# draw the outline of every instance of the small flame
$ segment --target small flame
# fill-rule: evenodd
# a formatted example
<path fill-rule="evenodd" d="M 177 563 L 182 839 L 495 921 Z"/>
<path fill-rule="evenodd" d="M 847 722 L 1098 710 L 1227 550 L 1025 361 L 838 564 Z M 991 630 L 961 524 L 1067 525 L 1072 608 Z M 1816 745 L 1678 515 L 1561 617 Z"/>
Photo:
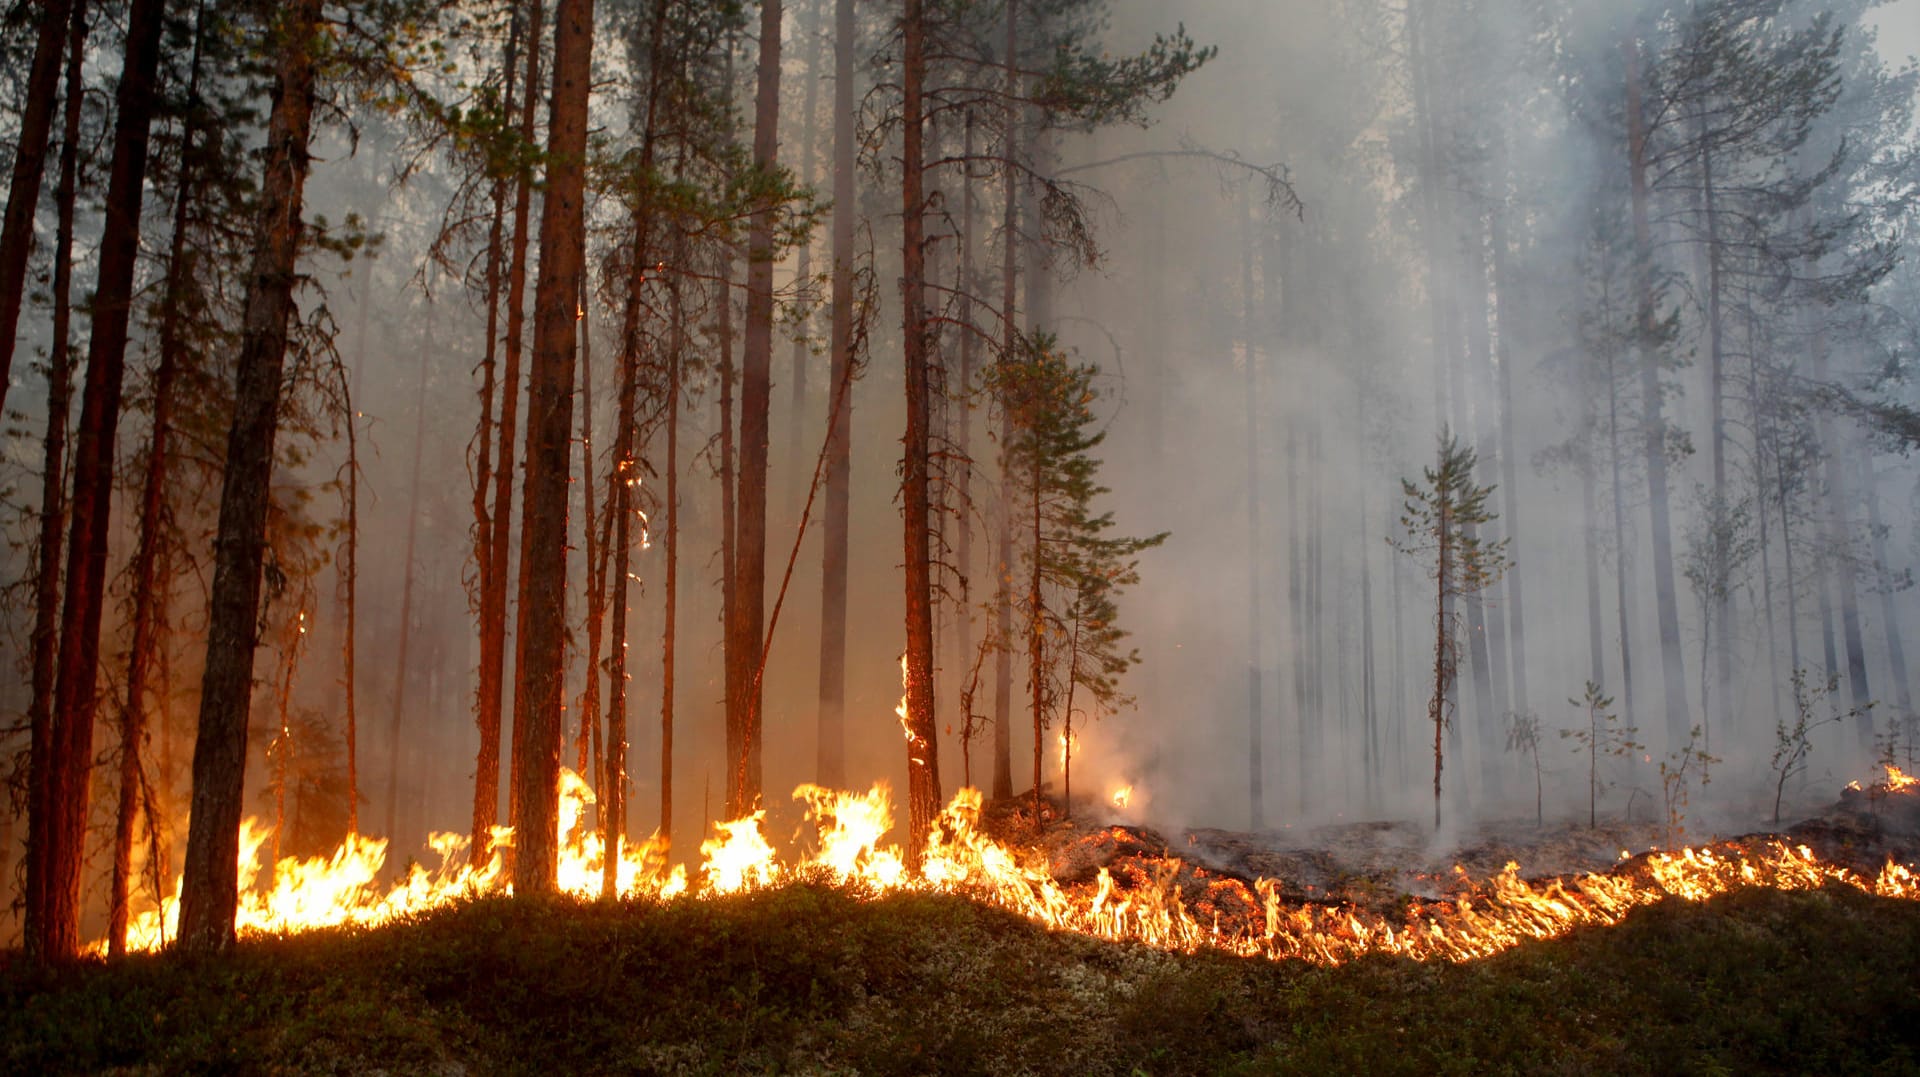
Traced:
<path fill-rule="evenodd" d="M 1920 779 L 1906 774 L 1898 767 L 1889 763 L 1884 765 L 1887 773 L 1885 785 L 1889 792 L 1900 792 L 1920 784 Z"/>
<path fill-rule="evenodd" d="M 1133 787 L 1129 784 L 1115 789 L 1111 795 L 1111 801 L 1116 808 L 1124 809 L 1129 806 L 1133 793 Z"/>

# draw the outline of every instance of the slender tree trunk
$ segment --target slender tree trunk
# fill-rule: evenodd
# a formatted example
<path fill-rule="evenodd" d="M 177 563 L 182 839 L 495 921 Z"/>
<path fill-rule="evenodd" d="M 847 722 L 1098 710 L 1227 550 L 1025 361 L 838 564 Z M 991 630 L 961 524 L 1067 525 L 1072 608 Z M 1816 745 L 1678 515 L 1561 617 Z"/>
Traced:
<path fill-rule="evenodd" d="M 479 724 L 480 744 L 476 761 L 475 794 L 471 841 L 473 861 L 482 864 L 489 862 L 494 823 L 498 820 L 500 760 L 506 675 L 506 634 L 518 415 L 521 392 L 521 361 L 525 331 L 525 299 L 533 175 L 524 168 L 517 178 L 508 274 L 504 373 L 502 377 L 498 451 L 492 512 L 491 565 L 483 577 L 493 589 L 483 590 Z M 526 79 L 519 95 L 520 129 L 522 141 L 531 147 L 535 133 L 535 104 L 541 89 L 540 67 L 544 0 L 532 0 L 527 6 Z M 516 750 L 510 761 L 509 788 L 516 788 L 521 756 Z M 519 680 L 523 633 L 515 631 L 515 681 Z M 516 714 L 512 744 L 517 748 L 520 740 Z M 514 808 L 509 800 L 509 823 Z"/>
<path fill-rule="evenodd" d="M 166 597 L 157 587 L 163 572 L 158 562 L 167 557 L 164 514 L 170 461 L 175 387 L 182 364 L 187 361 L 180 324 L 190 268 L 187 258 L 188 209 L 200 172 L 195 162 L 200 120 L 198 89 L 201 43 L 197 24 L 188 88 L 188 112 L 181 139 L 179 179 L 174 194 L 171 231 L 159 332 L 159 363 L 153 378 L 152 430 L 143 478 L 137 544 L 129 576 L 134 604 L 120 733 L 120 772 L 109 910 L 108 944 L 113 957 L 125 954 L 134 831 L 144 781 L 141 761 L 147 734 L 147 691 L 154 655 L 159 645 L 160 609 Z M 79 64 L 77 57 L 73 66 L 77 78 Z M 151 832 L 156 820 L 146 820 Z"/>
<path fill-rule="evenodd" d="M 827 787 L 841 787 L 846 781 L 844 757 L 846 624 L 849 552 L 851 394 L 828 392 L 828 456 L 823 527 L 821 636 L 816 747 L 816 780 Z M 835 56 L 832 245 L 832 304 L 830 314 L 830 378 L 836 387 L 846 380 L 854 357 L 854 319 L 855 145 L 857 116 L 853 81 L 856 34 L 853 0 L 835 0 Z"/>
<path fill-rule="evenodd" d="M 345 403 L 347 418 L 347 531 L 344 547 L 345 622 L 342 647 L 342 670 L 345 686 L 348 832 L 360 834 L 358 817 L 359 793 L 357 702 L 357 599 L 360 533 L 358 523 L 360 469 L 358 464 L 357 429 L 360 416 L 355 402 L 361 398 L 361 376 L 367 356 L 367 332 L 372 300 L 372 263 L 364 262 L 356 274 L 361 283 L 356 346 L 356 365 Z M 470 846 L 470 858 L 484 856 L 487 845 Z"/>
<path fill-rule="evenodd" d="M 1676 594 L 1669 505 L 1669 489 L 1659 349 L 1653 345 L 1656 313 L 1652 279 L 1653 255 L 1649 216 L 1647 133 L 1643 116 L 1639 44 L 1630 37 L 1625 43 L 1628 135 L 1636 301 L 1636 321 L 1642 407 L 1641 423 L 1648 488 L 1654 578 L 1664 680 L 1668 744 L 1684 744 L 1690 728 Z"/>
<path fill-rule="evenodd" d="M 1033 825 L 1036 834 L 1044 831 L 1043 773 L 1046 683 L 1046 629 L 1043 584 L 1042 486 L 1043 478 L 1041 464 L 1037 455 L 1029 477 L 1030 574 L 1028 583 L 1026 632 L 1028 643 L 1030 708 L 1032 724 L 1032 791 Z"/>
<path fill-rule="evenodd" d="M 426 393 L 429 369 L 434 352 L 431 313 L 429 309 L 423 353 L 418 357 L 419 371 L 416 392 L 416 424 L 407 500 L 407 526 L 403 549 L 400 619 L 395 657 L 395 676 L 388 733 L 387 756 L 389 770 L 385 801 L 384 834 L 391 843 L 399 841 L 398 812 L 400 789 L 402 731 L 406 715 L 406 698 L 410 672 L 409 655 L 413 632 L 413 604 L 419 512 L 416 507 L 421 504 L 421 476 L 426 430 Z"/>
<path fill-rule="evenodd" d="M 302 227 L 301 213 L 314 89 L 313 41 L 320 28 L 322 0 L 296 0 L 281 9 L 277 76 L 268 127 L 255 248 L 247 287 L 234 416 L 227 443 L 206 660 L 193 769 L 193 792 L 180 913 L 180 944 L 193 951 L 221 950 L 232 946 L 237 902 L 238 835 L 245 770 L 254 648 L 277 422 Z"/>
<path fill-rule="evenodd" d="M 1598 531 L 1597 490 L 1593 439 L 1597 436 L 1596 423 L 1590 394 L 1582 394 L 1584 445 L 1579 463 L 1582 494 L 1583 545 L 1589 653 L 1589 679 L 1597 685 L 1605 685 L 1604 636 Z"/>
<path fill-rule="evenodd" d="M 63 132 L 56 193 L 57 217 L 53 288 L 53 329 L 48 362 L 48 411 L 44 449 L 34 597 L 35 618 L 32 634 L 29 771 L 29 829 L 25 935 L 34 938 L 44 909 L 46 871 L 37 858 L 44 855 L 50 811 L 45 799 L 52 753 L 52 721 L 59 633 L 60 577 L 67 510 L 64 471 L 74 363 L 71 342 L 72 250 L 79 135 L 84 93 L 83 70 L 87 24 L 83 1 L 72 14 L 64 103 Z M 6 374 L 0 371 L 0 393 L 4 392 Z M 7 333 L 4 346 L 11 347 L 12 333 Z M 42 18 L 54 18 L 49 9 Z"/>
<path fill-rule="evenodd" d="M 612 610 L 613 620 L 608 670 L 608 753 L 602 786 L 603 896 L 617 896 L 619 857 L 626 819 L 628 594 L 633 490 L 642 479 L 634 441 L 637 421 L 638 379 L 642 350 L 640 328 L 647 268 L 652 262 L 653 203 L 645 188 L 636 198 L 633 216 L 634 232 L 612 465 L 609 477 L 608 511 L 613 528 Z M 641 183 L 650 183 L 654 166 L 659 99 L 668 74 L 664 44 L 670 0 L 654 0 L 647 45 L 648 75 L 640 160 Z M 672 686 L 671 626 L 674 582 L 671 578 L 676 553 L 669 539 L 669 621 L 663 713 L 663 834 L 670 811 L 670 766 Z M 670 386 L 669 455 L 677 453 L 677 382 Z M 669 519 L 677 517 L 675 477 L 670 476 Z M 602 596 L 609 576 L 603 566 L 599 575 Z M 675 309 L 673 332 L 681 331 Z M 671 460 L 670 471 L 677 470 L 677 460 Z M 590 667 L 589 680 L 598 675 Z"/>
<path fill-rule="evenodd" d="M 665 567 L 663 624 L 659 841 L 663 859 L 670 856 L 672 847 L 672 791 L 675 712 L 676 637 L 678 598 L 679 515 L 679 435 L 684 329 L 680 278 L 676 275 L 668 279 L 671 332 L 669 346 L 666 426 Z M 685 264 L 685 241 L 676 234 L 675 264 Z"/>
<path fill-rule="evenodd" d="M 1437 832 L 1442 823 L 1442 778 L 1445 728 L 1448 724 L 1448 705 L 1454 676 L 1455 660 L 1452 653 L 1451 626 L 1452 611 L 1447 580 L 1453 572 L 1452 518 L 1443 503 L 1439 524 L 1436 572 L 1437 604 L 1434 690 L 1429 703 L 1429 717 L 1434 726 L 1434 824 Z"/>
<path fill-rule="evenodd" d="M 580 340 L 578 377 L 581 400 L 581 482 L 586 591 L 585 631 L 587 638 L 586 670 L 580 700 L 580 721 L 575 739 L 575 772 L 599 791 L 597 804 L 603 835 L 609 807 L 602 761 L 599 681 L 607 606 L 609 549 L 618 478 L 618 453 L 608 475 L 609 489 L 604 511 L 596 511 L 595 491 L 591 338 L 589 327 L 590 282 L 583 270 L 576 325 Z"/>
<path fill-rule="evenodd" d="M 796 14 L 796 36 L 804 38 L 803 98 L 800 128 L 800 183 L 810 190 L 816 179 L 817 120 L 820 71 L 821 34 L 819 24 L 822 0 L 814 0 Z M 788 458 L 796 464 L 804 459 L 803 440 L 811 332 L 796 333 L 791 348 L 792 387 Z M 797 292 L 804 296 L 811 287 L 813 243 L 810 234 L 798 247 L 796 271 Z M 796 501 L 804 499 L 803 483 L 792 484 L 791 498 Z"/>
<path fill-rule="evenodd" d="M 978 341 L 974 326 L 973 294 L 976 275 L 977 193 L 972 163 L 963 169 L 960 226 L 961 253 L 957 276 L 959 339 L 958 385 L 949 387 L 955 413 L 955 450 L 958 464 L 956 557 L 959 587 L 956 648 L 960 670 L 968 670 L 974 648 L 972 591 L 973 525 L 972 477 L 974 470 L 971 435 L 973 424 L 972 387 L 976 379 Z M 964 787 L 971 787 L 972 685 L 961 710 Z M 970 108 L 965 115 L 962 151 L 969 163 L 975 154 L 975 115 Z"/>
<path fill-rule="evenodd" d="M 1241 343 L 1243 354 L 1246 466 L 1248 619 L 1247 668 L 1247 716 L 1250 829 L 1257 831 L 1264 828 L 1262 738 L 1263 734 L 1262 667 L 1263 656 L 1261 602 L 1264 591 L 1262 571 L 1266 555 L 1261 528 L 1260 506 L 1264 493 L 1261 485 L 1259 432 L 1261 419 L 1259 365 L 1251 332 L 1253 319 L 1252 215 L 1249 194 L 1243 191 L 1239 220 L 1241 235 Z"/>
<path fill-rule="evenodd" d="M 1862 461 L 1862 470 L 1867 474 L 1862 486 L 1867 509 L 1871 550 L 1879 583 L 1875 589 L 1879 598 L 1883 630 L 1888 653 L 1888 664 L 1900 717 L 1905 718 L 1914 714 L 1912 690 L 1909 681 L 1898 609 L 1894 599 L 1893 579 L 1887 556 L 1886 534 L 1882 522 L 1878 490 L 1871 474 L 1871 463 L 1870 459 Z"/>
<path fill-rule="evenodd" d="M 749 231 L 745 325 L 741 375 L 740 456 L 735 563 L 737 614 L 727 650 L 728 665 L 738 665 L 738 694 L 730 717 L 729 774 L 728 806 L 735 818 L 753 810 L 761 796 L 762 694 L 757 672 L 765 623 L 765 561 L 773 305 L 773 204 L 764 200 L 752 213 Z M 753 153 L 755 168 L 768 173 L 777 165 L 782 0 L 762 0 Z"/>
<path fill-rule="evenodd" d="M 1844 461 L 1856 450 L 1834 426 L 1830 418 L 1823 415 L 1817 426 L 1824 458 L 1830 574 L 1836 590 L 1851 706 L 1858 712 L 1856 727 L 1862 751 L 1870 757 L 1873 749 L 1873 719 L 1858 598 L 1856 562 L 1852 550 L 1853 527 L 1850 519 L 1852 500 Z M 1816 332 L 1812 346 L 1815 377 L 1823 382 L 1827 376 L 1827 347 L 1823 334 Z"/>
<path fill-rule="evenodd" d="M 1013 524 L 1012 477 L 1004 463 L 1013 432 L 1012 415 L 1003 407 L 1001 413 L 1001 470 L 996 549 L 995 636 L 998 642 L 995 664 L 991 794 L 995 800 L 1012 798 L 1011 756 L 1012 614 Z M 1019 117 L 1013 105 L 1020 91 L 1017 58 L 1019 0 L 1006 0 L 1004 48 L 1006 115 L 1004 124 L 1003 209 L 1002 236 L 1003 252 L 1001 308 L 1002 330 L 1001 363 L 1013 362 L 1020 344 L 1016 306 L 1019 239 L 1019 176 L 1016 163 L 1019 152 Z"/>
<path fill-rule="evenodd" d="M 1505 535 L 1515 556 L 1501 580 L 1507 594 L 1507 641 L 1511 657 L 1512 711 L 1520 715 L 1530 714 L 1523 590 L 1524 558 L 1520 556 L 1519 518 L 1522 502 L 1518 476 L 1512 381 L 1513 358 L 1510 339 L 1515 329 L 1509 316 L 1520 307 L 1519 287 L 1508 272 L 1508 249 L 1504 209 L 1496 205 L 1490 213 L 1489 241 L 1494 285 L 1498 299 L 1498 337 L 1496 355 L 1501 477 L 1503 495 Z M 1590 607 L 1597 614 L 1597 603 Z"/>
<path fill-rule="evenodd" d="M 1631 626 L 1634 616 L 1629 583 L 1630 562 L 1626 521 L 1625 486 L 1622 468 L 1621 422 L 1619 412 L 1619 377 L 1616 371 L 1615 355 L 1610 345 L 1606 355 L 1606 369 L 1608 404 L 1608 452 L 1610 471 L 1614 546 L 1616 559 L 1616 604 L 1621 662 L 1621 689 L 1619 698 L 1626 726 L 1636 726 L 1631 641 Z M 1610 309 L 1603 306 L 1610 318 Z"/>
<path fill-rule="evenodd" d="M 903 335 L 907 408 L 902 491 L 905 561 L 906 666 L 906 707 L 904 715 L 908 768 L 908 860 L 917 866 L 939 807 L 938 745 L 934 713 L 933 655 L 929 411 L 930 337 L 925 291 L 923 97 L 926 68 L 923 0 L 904 0 L 902 77 L 903 83 Z"/>
<path fill-rule="evenodd" d="M 29 869 L 42 868 L 47 884 L 37 891 L 43 902 L 42 916 L 32 918 L 38 930 L 26 939 L 29 951 L 55 961 L 77 954 L 80 893 L 98 691 L 99 640 L 105 590 L 116 430 L 120 407 L 139 241 L 140 220 L 163 8 L 162 0 L 135 0 L 129 9 L 124 68 L 116 97 L 114 148 L 105 208 L 82 409 L 75 448 L 66 573 L 45 802 L 48 813 L 43 857 L 29 856 Z"/>
<path fill-rule="evenodd" d="M 556 12 L 554 73 L 535 309 L 535 335 L 529 397 L 526 497 L 522 521 L 520 601 L 522 607 L 524 667 L 515 689 L 516 750 L 521 756 L 514 796 L 516 821 L 514 883 L 518 895 L 552 894 L 556 884 L 556 825 L 567 631 L 565 611 L 567 519 L 576 306 L 583 269 L 583 203 L 594 0 L 561 0 Z"/>
<path fill-rule="evenodd" d="M 13 170 L 0 230 L 0 412 L 4 411 L 34 232 L 34 222 L 46 160 L 63 54 L 68 52 L 70 28 L 85 25 L 84 10 L 77 20 L 72 14 L 76 0 L 41 0 L 34 58 L 28 75 L 18 134 L 14 144 Z M 138 49 L 130 47 L 129 57 Z"/>
<path fill-rule="evenodd" d="M 480 735 L 482 757 L 491 746 L 491 760 L 477 760 L 474 804 L 468 858 L 475 867 L 485 864 L 490 851 L 489 829 L 497 812 L 497 781 L 501 686 L 501 665 L 488 657 L 503 654 L 504 610 L 495 611 L 496 599 L 504 595 L 504 583 L 495 573 L 496 522 L 488 500 L 497 488 L 493 450 L 495 396 L 500 395 L 504 414 L 505 398 L 515 396 L 515 384 L 499 379 L 495 362 L 500 348 L 500 304 L 507 259 L 505 246 L 508 178 L 505 174 L 496 177 L 491 194 L 493 210 L 488 237 L 486 272 L 486 333 L 475 480 L 472 505 L 475 520 L 474 549 L 479 599 L 475 609 L 481 657 L 476 686 L 475 719 Z M 509 36 L 503 56 L 505 113 L 511 117 L 516 107 L 519 46 L 523 24 L 517 4 L 510 20 Z M 511 489 L 512 458 L 503 414 L 498 469 Z M 490 767 L 495 781 L 482 798 L 481 787 Z"/>
<path fill-rule="evenodd" d="M 1701 187 L 1706 233 L 1710 430 L 1710 437 L 1713 492 L 1723 505 L 1731 505 L 1726 472 L 1726 446 L 1723 305 L 1723 275 L 1711 143 L 1703 128 L 1700 140 Z M 1731 719 L 1733 595 L 1731 585 L 1718 587 L 1711 618 L 1720 628 L 1711 656 L 1713 680 L 1720 701 L 1716 712 L 1707 711 L 1703 700 L 1703 718 L 1724 728 Z M 1703 653 L 1703 666 L 1710 658 Z"/>

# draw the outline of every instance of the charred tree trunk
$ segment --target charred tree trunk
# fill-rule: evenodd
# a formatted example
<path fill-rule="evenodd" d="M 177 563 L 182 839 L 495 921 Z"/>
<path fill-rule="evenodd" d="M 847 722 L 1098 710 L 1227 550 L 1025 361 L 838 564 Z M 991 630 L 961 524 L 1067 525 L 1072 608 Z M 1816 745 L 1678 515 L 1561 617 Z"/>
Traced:
<path fill-rule="evenodd" d="M 13 167 L 0 233 L 0 412 L 4 411 L 34 232 L 33 223 L 44 173 L 63 55 L 69 52 L 70 29 L 84 34 L 85 15 L 74 16 L 75 0 L 42 0 L 33 61 L 27 76 L 26 89 L 14 151 Z M 137 51 L 137 44 L 129 37 L 129 58 Z M 130 31 L 137 32 L 138 23 L 130 22 Z"/>
<path fill-rule="evenodd" d="M 87 26 L 83 2 L 73 14 L 68 56 L 59 175 L 56 190 L 57 216 L 53 287 L 53 327 L 48 366 L 48 411 L 44 447 L 34 595 L 35 618 L 32 634 L 28 808 L 27 937 L 36 932 L 44 901 L 45 871 L 32 860 L 44 851 L 50 811 L 45 799 L 52 748 L 51 738 L 59 624 L 60 577 L 67 508 L 64 474 L 73 371 L 71 339 L 72 250 L 79 135 L 84 93 L 83 64 Z M 0 392 L 4 391 L 6 374 L 0 372 Z"/>
<path fill-rule="evenodd" d="M 297 0 L 281 10 L 277 77 L 270 116 L 253 262 L 248 281 L 233 423 L 228 437 L 200 713 L 193 767 L 193 792 L 180 914 L 180 944 L 193 951 L 221 950 L 232 946 L 237 895 L 238 834 L 246 758 L 253 661 L 275 437 L 302 227 L 301 214 L 314 90 L 313 42 L 320 29 L 322 0 Z"/>
<path fill-rule="evenodd" d="M 162 0 L 137 0 L 129 7 L 125 60 L 117 95 L 113 156 L 106 200 L 81 417 L 76 439 L 64 593 L 45 802 L 48 818 L 41 857 L 29 856 L 29 869 L 41 868 L 47 883 L 37 891 L 43 906 L 26 941 L 29 950 L 46 959 L 63 959 L 77 953 L 80 890 L 98 690 L 99 639 L 105 589 L 116 430 L 120 407 L 134 282 L 163 7 Z"/>
<path fill-rule="evenodd" d="M 524 667 L 516 685 L 515 715 L 516 749 L 522 756 L 513 793 L 516 819 L 514 885 L 519 895 L 550 895 L 556 886 L 556 825 L 567 628 L 565 616 L 567 517 L 576 306 L 583 269 L 583 202 L 594 0 L 561 0 L 556 13 L 554 78 L 549 123 L 546 195 L 542 214 L 528 421 L 526 497 L 522 522 L 520 600 L 522 608 Z"/>
<path fill-rule="evenodd" d="M 924 189 L 924 133 L 925 23 L 921 0 L 905 0 L 903 19 L 903 184 L 903 339 L 907 407 L 902 492 L 905 555 L 906 677 L 905 724 L 908 770 L 908 863 L 917 865 L 939 808 L 938 745 L 934 715 L 930 469 L 930 336 L 925 294 Z"/>

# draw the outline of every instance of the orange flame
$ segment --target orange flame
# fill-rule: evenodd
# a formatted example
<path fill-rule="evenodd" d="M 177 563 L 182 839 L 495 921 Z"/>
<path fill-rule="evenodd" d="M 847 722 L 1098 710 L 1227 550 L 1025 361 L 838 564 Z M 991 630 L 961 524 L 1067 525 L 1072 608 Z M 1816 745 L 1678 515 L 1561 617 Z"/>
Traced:
<path fill-rule="evenodd" d="M 1333 964 L 1376 953 L 1455 961 L 1489 956 L 1528 940 L 1556 937 L 1584 924 L 1614 924 L 1634 909 L 1673 897 L 1695 902 L 1749 886 L 1799 891 L 1840 884 L 1885 897 L 1920 899 L 1920 876 L 1891 861 L 1873 880 L 1778 841 L 1655 853 L 1604 872 L 1540 881 L 1525 880 L 1515 865 L 1447 900 L 1415 901 L 1401 914 L 1286 900 L 1276 879 L 1258 879 L 1249 895 L 1248 914 L 1227 923 L 1194 914 L 1180 878 L 1181 862 L 1169 856 L 1128 888 L 1103 867 L 1091 886 L 1064 887 L 1045 869 L 980 831 L 981 793 L 963 788 L 938 818 L 918 874 L 910 873 L 899 849 L 881 842 L 893 824 L 888 787 L 877 783 L 865 795 L 804 785 L 795 792 L 819 832 L 812 852 L 785 863 L 762 834 L 763 812 L 716 825 L 716 835 L 701 845 L 703 864 L 694 884 L 683 867 L 668 868 L 653 839 L 618 851 L 620 894 L 662 901 L 738 893 L 812 875 L 874 894 L 905 890 L 962 894 L 1018 914 L 1047 927 L 1186 952 L 1206 948 L 1238 954 Z M 383 888 L 377 881 L 388 843 L 351 834 L 330 858 L 282 859 L 259 887 L 259 852 L 267 832 L 250 818 L 242 826 L 239 862 L 242 897 L 237 927 L 242 935 L 295 932 L 336 925 L 374 926 L 502 887 L 500 857 L 477 869 L 467 864 L 464 837 L 437 833 L 430 839 L 442 865 L 431 871 L 414 865 L 404 878 Z M 561 888 L 581 897 L 599 894 L 603 851 L 598 834 L 583 821 L 594 794 L 575 773 L 564 771 L 558 825 Z M 178 887 L 173 898 L 135 918 L 128 949 L 155 950 L 174 934 Z M 510 841 L 510 830 L 497 829 L 496 846 Z"/>

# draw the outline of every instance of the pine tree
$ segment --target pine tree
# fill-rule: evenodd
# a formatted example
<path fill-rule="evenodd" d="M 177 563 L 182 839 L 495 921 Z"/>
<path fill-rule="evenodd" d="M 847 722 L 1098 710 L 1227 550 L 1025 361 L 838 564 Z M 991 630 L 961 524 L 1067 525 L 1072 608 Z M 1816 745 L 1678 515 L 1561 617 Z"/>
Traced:
<path fill-rule="evenodd" d="M 1474 483 L 1477 454 L 1444 428 L 1439 437 L 1436 466 L 1425 469 L 1422 484 L 1402 480 L 1404 503 L 1400 522 L 1405 537 L 1388 540 L 1400 551 L 1428 562 L 1436 593 L 1435 637 L 1432 690 L 1426 710 L 1434 731 L 1434 828 L 1441 826 L 1442 777 L 1445 735 L 1456 709 L 1459 651 L 1459 602 L 1497 582 L 1508 565 L 1506 540 L 1485 541 L 1474 530 L 1496 518 L 1486 502 L 1496 488 Z"/>

